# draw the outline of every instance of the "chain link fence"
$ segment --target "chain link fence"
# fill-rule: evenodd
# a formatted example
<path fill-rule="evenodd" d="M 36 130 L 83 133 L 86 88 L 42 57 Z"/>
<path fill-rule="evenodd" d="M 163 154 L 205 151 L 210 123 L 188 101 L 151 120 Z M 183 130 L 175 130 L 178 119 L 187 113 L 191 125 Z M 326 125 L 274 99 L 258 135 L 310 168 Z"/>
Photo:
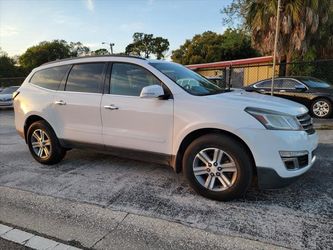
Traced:
<path fill-rule="evenodd" d="M 0 78 L 0 88 L 3 88 L 11 86 L 20 86 L 23 82 L 25 79 L 25 77 L 13 77 L 11 78 Z"/>
<path fill-rule="evenodd" d="M 237 66 L 231 66 L 222 68 L 206 69 L 200 69 L 199 73 L 207 77 L 221 77 L 225 83 L 224 86 L 229 84 L 233 87 L 238 88 L 249 85 L 258 81 L 271 78 L 273 74 L 272 63 L 267 64 L 256 64 Z M 333 84 L 333 59 L 328 59 L 326 60 L 321 60 L 306 62 L 281 63 L 276 65 L 274 72 L 274 76 L 310 76 L 315 77 Z M 21 85 L 25 78 L 26 77 L 16 77 L 12 78 L 0 78 L 0 88 L 2 88 L 10 86 Z"/>
<path fill-rule="evenodd" d="M 231 84 L 229 85 L 235 88 L 240 88 L 254 83 L 262 80 L 271 78 L 273 75 L 272 62 L 267 64 L 256 64 L 236 66 L 231 66 L 223 68 L 205 69 L 201 69 L 196 72 L 200 73 L 206 77 L 220 77 L 224 80 L 226 85 Z M 315 77 L 333 84 L 333 59 L 328 59 L 326 60 L 320 60 L 308 62 L 301 61 L 303 62 L 282 63 L 276 64 L 274 72 L 274 77 L 283 76 L 308 76 Z"/>

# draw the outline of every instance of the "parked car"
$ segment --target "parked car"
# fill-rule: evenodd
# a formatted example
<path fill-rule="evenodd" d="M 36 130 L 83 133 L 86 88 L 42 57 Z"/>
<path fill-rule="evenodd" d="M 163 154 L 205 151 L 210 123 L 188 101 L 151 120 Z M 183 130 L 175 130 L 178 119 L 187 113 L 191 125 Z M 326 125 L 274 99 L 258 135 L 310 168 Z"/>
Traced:
<path fill-rule="evenodd" d="M 222 77 L 207 77 L 207 79 L 215 84 L 220 87 L 225 88 L 226 88 L 226 82 L 224 78 Z"/>
<path fill-rule="evenodd" d="M 302 104 L 306 106 L 310 111 L 313 116 L 319 118 L 328 118 L 332 116 L 333 112 L 333 86 L 329 83 L 318 79 L 313 77 L 298 76 L 294 77 L 279 77 L 274 80 L 274 95 L 280 97 L 288 99 Z M 264 94 L 271 94 L 271 79 L 267 79 L 255 83 L 243 88 L 248 91 L 253 91 Z"/>
<path fill-rule="evenodd" d="M 12 94 L 20 87 L 18 86 L 13 86 L 5 88 L 0 92 L 0 108 L 12 108 L 13 106 L 12 98 Z"/>
<path fill-rule="evenodd" d="M 318 137 L 312 126 L 312 121 L 305 106 L 290 101 L 240 90 L 225 90 L 213 84 L 205 78 L 178 64 L 164 61 L 143 59 L 135 57 L 104 56 L 62 60 L 42 65 L 31 72 L 14 96 L 15 122 L 17 131 L 25 140 L 33 157 L 42 164 L 55 164 L 63 159 L 68 149 L 82 147 L 98 149 L 122 156 L 166 164 L 172 166 L 177 173 L 182 171 L 195 191 L 206 197 L 219 200 L 229 200 L 243 195 L 255 178 L 260 188 L 276 188 L 287 184 L 310 169 L 316 159 L 314 151 L 318 143 Z"/>

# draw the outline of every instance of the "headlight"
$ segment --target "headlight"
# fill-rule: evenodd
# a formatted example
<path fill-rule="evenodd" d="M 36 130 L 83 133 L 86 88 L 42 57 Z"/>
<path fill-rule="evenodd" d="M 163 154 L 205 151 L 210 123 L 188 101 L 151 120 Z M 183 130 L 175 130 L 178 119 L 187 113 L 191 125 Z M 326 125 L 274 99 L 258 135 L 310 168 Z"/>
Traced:
<path fill-rule="evenodd" d="M 268 129 L 275 130 L 302 130 L 302 127 L 295 116 L 290 115 L 283 113 L 282 113 L 275 111 L 257 108 L 248 107 L 244 110 L 255 118 Z"/>

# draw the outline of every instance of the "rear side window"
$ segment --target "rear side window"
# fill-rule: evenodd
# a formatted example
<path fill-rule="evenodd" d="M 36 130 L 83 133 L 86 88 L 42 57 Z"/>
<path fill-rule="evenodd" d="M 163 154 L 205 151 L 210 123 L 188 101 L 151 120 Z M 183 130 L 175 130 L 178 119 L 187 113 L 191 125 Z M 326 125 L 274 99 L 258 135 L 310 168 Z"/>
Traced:
<path fill-rule="evenodd" d="M 30 80 L 30 82 L 38 86 L 48 89 L 54 90 L 58 90 L 58 88 L 61 82 L 64 77 L 70 66 L 71 65 L 66 65 L 62 66 L 54 67 L 50 68 L 41 70 L 36 72 Z"/>
<path fill-rule="evenodd" d="M 133 96 L 139 96 L 141 91 L 143 87 L 151 85 L 161 85 L 161 83 L 152 73 L 140 66 L 132 64 L 122 63 L 113 63 L 111 77 L 110 92 L 111 94 Z"/>
<path fill-rule="evenodd" d="M 272 81 L 271 80 L 267 80 L 265 81 L 264 81 L 260 83 L 256 84 L 256 88 L 270 89 L 272 84 Z M 274 88 L 281 88 L 282 82 L 280 79 L 276 79 L 278 80 L 274 80 Z"/>
<path fill-rule="evenodd" d="M 302 87 L 303 85 L 291 79 L 283 79 L 282 85 L 281 88 L 286 89 L 294 89 L 297 87 L 295 86 L 300 86 Z"/>
<path fill-rule="evenodd" d="M 100 85 L 102 84 L 104 68 L 106 63 L 88 63 L 86 64 L 80 64 L 74 65 L 69 74 L 67 81 L 65 90 L 68 91 L 78 92 L 99 93 L 100 91 Z"/>

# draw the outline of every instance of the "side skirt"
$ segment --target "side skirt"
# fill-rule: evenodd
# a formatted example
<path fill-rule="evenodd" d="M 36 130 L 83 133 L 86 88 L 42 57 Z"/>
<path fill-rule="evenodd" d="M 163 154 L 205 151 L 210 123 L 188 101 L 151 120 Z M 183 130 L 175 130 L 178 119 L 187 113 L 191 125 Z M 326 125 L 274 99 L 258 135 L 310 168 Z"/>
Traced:
<path fill-rule="evenodd" d="M 59 139 L 61 146 L 65 148 L 74 148 L 89 149 L 100 152 L 109 154 L 120 157 L 147 162 L 150 162 L 168 166 L 173 167 L 173 160 L 176 156 L 166 154 L 146 151 L 140 150 L 130 149 L 118 147 L 87 143 L 63 139 Z"/>

